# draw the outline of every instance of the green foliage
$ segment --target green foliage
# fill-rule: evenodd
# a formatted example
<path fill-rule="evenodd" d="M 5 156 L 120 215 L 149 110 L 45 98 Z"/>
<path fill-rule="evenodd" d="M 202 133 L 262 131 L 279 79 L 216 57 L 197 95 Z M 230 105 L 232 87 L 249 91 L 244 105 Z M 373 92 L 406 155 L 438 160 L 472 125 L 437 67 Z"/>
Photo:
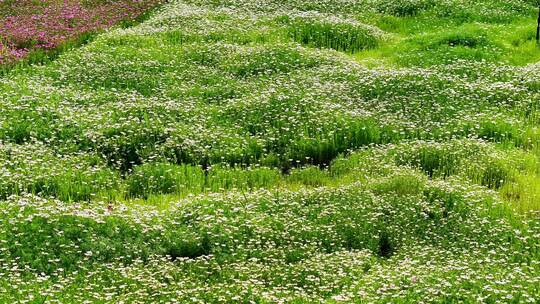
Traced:
<path fill-rule="evenodd" d="M 246 195 L 233 193 L 206 198 L 185 200 L 165 210 L 143 207 L 115 205 L 110 209 L 100 210 L 99 206 L 70 206 L 29 196 L 11 199 L 2 203 L 0 238 L 3 244 L 1 270 L 9 278 L 31 277 L 36 271 L 43 279 L 18 282 L 18 289 L 3 284 L 2 299 L 11 299 L 18 294 L 36 296 L 56 286 L 62 286 L 63 292 L 51 297 L 74 301 L 104 294 L 109 286 L 117 288 L 114 293 L 108 293 L 112 300 L 137 298 L 142 294 L 162 299 L 203 297 L 209 301 L 223 303 L 232 299 L 220 297 L 223 291 L 239 291 L 243 298 L 272 300 L 269 296 L 312 299 L 333 299 L 347 290 L 364 290 L 361 296 L 376 299 L 392 297 L 393 290 L 381 291 L 380 281 L 383 276 L 392 284 L 403 280 L 402 272 L 412 273 L 423 284 L 445 290 L 473 290 L 471 298 L 488 282 L 493 273 L 506 273 L 509 264 L 520 268 L 524 277 L 499 285 L 503 297 L 510 295 L 527 298 L 534 295 L 534 272 L 527 261 L 537 259 L 536 255 L 530 256 L 521 248 L 538 245 L 529 237 L 538 227 L 511 226 L 501 204 L 488 193 L 467 187 L 455 188 L 452 184 L 430 181 L 411 173 L 399 173 L 389 176 L 374 178 L 367 184 L 297 192 L 258 192 Z M 451 260 L 460 263 L 461 273 L 474 274 L 474 280 L 453 281 L 450 286 L 433 283 L 432 279 L 448 277 L 454 268 L 447 263 Z M 420 296 L 413 290 L 405 294 L 403 299 L 428 296 L 438 299 L 442 296 L 425 289 Z M 500 262 L 485 264 L 476 262 L 481 255 Z M 154 279 L 165 279 L 156 290 Z M 431 272 L 417 265 L 431 264 Z M 90 286 L 82 284 L 85 277 L 93 282 Z M 403 265 L 404 258 L 414 262 L 409 266 Z M 443 248 L 460 248 L 459 253 Z M 350 275 L 359 275 L 358 280 L 351 280 Z M 70 280 L 58 280 L 58 275 Z M 317 282 L 310 279 L 317 274 Z M 286 289 L 292 284 L 298 287 Z"/>
<path fill-rule="evenodd" d="M 313 17 L 309 18 L 303 17 L 294 17 L 287 21 L 289 36 L 295 41 L 310 47 L 323 48 L 327 48 L 352 53 L 367 49 L 373 48 L 378 45 L 378 40 L 382 37 L 382 32 L 374 27 L 363 24 L 353 21 L 326 20 Z"/>
<path fill-rule="evenodd" d="M 378 4 L 377 9 L 382 13 L 388 14 L 396 16 L 412 16 L 416 15 L 429 8 L 433 6 L 437 2 L 430 0 L 395 0 L 393 1 L 379 1 Z"/>
<path fill-rule="evenodd" d="M 317 167 L 310 166 L 303 168 L 298 168 L 291 170 L 290 174 L 287 178 L 288 182 L 301 184 L 303 185 L 316 187 L 325 185 L 329 179 L 328 180 L 328 175 L 326 171 L 321 170 Z"/>
<path fill-rule="evenodd" d="M 127 303 L 335 303 L 500 302 L 534 303 L 539 296 L 538 215 L 540 196 L 539 67 L 530 63 L 540 59 L 532 30 L 537 11 L 528 1 L 332 0 L 225 0 L 174 0 L 133 24 L 126 24 L 89 39 L 82 48 L 59 49 L 54 61 L 47 56 L 7 69 L 0 82 L 0 302 Z"/>
<path fill-rule="evenodd" d="M 146 197 L 152 194 L 185 193 L 199 193 L 203 191 L 205 176 L 203 170 L 199 167 L 187 165 L 153 164 L 146 164 L 141 166 L 136 167 L 126 180 L 128 195 L 132 197 Z"/>

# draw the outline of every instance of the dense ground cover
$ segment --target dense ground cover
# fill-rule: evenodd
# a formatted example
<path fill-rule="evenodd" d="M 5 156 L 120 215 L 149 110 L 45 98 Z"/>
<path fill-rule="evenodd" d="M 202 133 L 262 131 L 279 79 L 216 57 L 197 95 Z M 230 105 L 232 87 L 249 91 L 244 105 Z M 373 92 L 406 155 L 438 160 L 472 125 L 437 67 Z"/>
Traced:
<path fill-rule="evenodd" d="M 441 303 L 537 303 L 540 298 L 540 144 L 539 115 L 540 89 L 539 52 L 534 43 L 535 1 L 326 0 L 316 1 L 185 0 L 168 2 L 137 26 L 111 29 L 81 48 L 67 51 L 53 61 L 40 65 L 19 65 L 0 79 L 0 302 L 42 303 L 338 303 Z"/>
<path fill-rule="evenodd" d="M 87 0 L 83 1 L 75 0 L 2 0 L 0 4 L 0 64 L 12 64 L 19 60 L 31 58 L 34 62 L 49 57 L 51 50 L 56 50 L 60 47 L 67 47 L 74 44 L 79 44 L 89 39 L 91 35 L 120 22 L 128 22 L 132 21 L 161 2 L 157 0 L 147 0 L 143 1 L 131 0 L 112 1 L 106 0 Z"/>

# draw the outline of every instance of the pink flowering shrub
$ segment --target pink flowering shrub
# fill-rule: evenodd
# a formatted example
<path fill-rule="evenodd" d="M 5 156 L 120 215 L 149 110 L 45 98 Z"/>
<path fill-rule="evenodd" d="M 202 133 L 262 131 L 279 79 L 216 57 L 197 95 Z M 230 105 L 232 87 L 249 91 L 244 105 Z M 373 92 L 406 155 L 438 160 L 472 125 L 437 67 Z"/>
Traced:
<path fill-rule="evenodd" d="M 21 59 L 34 50 L 48 50 L 56 48 L 70 41 L 74 41 L 86 33 L 90 33 L 105 29 L 119 22 L 134 19 L 150 8 L 158 4 L 161 0 L 120 0 L 116 1 L 104 0 L 0 0 L 0 64 L 11 62 Z"/>

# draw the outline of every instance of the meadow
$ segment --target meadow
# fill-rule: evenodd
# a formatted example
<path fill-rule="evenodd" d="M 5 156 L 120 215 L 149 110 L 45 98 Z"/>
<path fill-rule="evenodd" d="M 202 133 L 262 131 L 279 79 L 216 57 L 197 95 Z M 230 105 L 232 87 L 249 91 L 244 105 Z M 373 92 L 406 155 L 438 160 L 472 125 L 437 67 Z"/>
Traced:
<path fill-rule="evenodd" d="M 51 45 L 30 37 L 22 44 L 7 34 L 5 20 L 48 20 L 59 21 L 40 9 L 33 17 L 14 10 L 13 1 L 3 0 L 0 5 L 11 9 L 0 12 L 0 55 L 5 54 L 0 76 L 0 303 L 539 303 L 540 295 L 540 50 L 535 41 L 538 4 L 528 0 L 274 0 L 66 1 L 62 5 L 79 5 L 86 16 L 107 10 L 111 19 L 78 18 L 69 37 L 49 30 Z M 28 6 L 44 5 L 46 11 L 52 1 L 28 1 Z"/>

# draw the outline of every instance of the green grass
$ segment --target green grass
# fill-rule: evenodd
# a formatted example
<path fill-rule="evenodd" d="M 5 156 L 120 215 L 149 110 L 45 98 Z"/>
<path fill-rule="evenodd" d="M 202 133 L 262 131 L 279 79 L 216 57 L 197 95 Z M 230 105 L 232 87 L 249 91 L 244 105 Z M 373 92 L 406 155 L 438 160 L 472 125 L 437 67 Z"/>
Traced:
<path fill-rule="evenodd" d="M 244 1 L 240 0 L 171 0 L 139 22 L 102 33 L 84 43 L 8 69 L 0 78 L 0 303 L 82 303 L 420 303 L 536 303 L 540 297 L 539 283 L 540 139 L 539 131 L 540 53 L 534 42 L 537 9 L 529 1 L 331 0 Z"/>
<path fill-rule="evenodd" d="M 371 27 L 364 24 L 348 21 L 325 20 L 322 18 L 317 18 L 293 17 L 292 19 L 286 16 L 282 22 L 286 23 L 288 27 L 287 31 L 289 35 L 293 40 L 309 47 L 322 48 L 327 48 L 345 52 L 354 53 L 366 49 L 375 48 L 378 44 L 378 40 L 382 38 L 382 32 L 375 27 Z"/>

